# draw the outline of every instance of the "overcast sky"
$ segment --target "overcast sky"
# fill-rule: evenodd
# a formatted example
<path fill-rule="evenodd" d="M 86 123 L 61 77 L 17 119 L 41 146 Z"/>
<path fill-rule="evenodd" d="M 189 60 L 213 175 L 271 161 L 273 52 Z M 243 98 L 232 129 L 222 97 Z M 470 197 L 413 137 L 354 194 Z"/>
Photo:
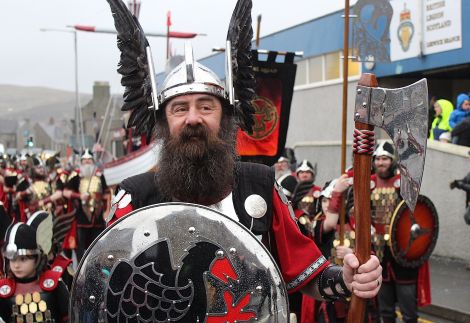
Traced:
<path fill-rule="evenodd" d="M 81 24 L 109 28 L 115 28 L 107 0 L 0 0 L 0 84 L 7 84 L 33 86 L 42 86 L 73 91 L 75 87 L 73 34 L 61 32 L 40 32 L 41 28 L 65 29 L 66 25 Z M 210 55 L 212 47 L 223 47 L 229 22 L 236 0 L 141 0 L 142 4 L 140 18 L 144 30 L 162 32 L 166 31 L 166 14 L 169 9 L 172 13 L 172 30 L 204 33 L 208 36 L 193 38 L 192 42 L 196 59 Z M 124 91 L 120 85 L 120 78 L 115 69 L 119 58 L 115 35 L 78 32 L 78 75 L 80 92 L 91 93 L 94 80 L 109 81 L 113 93 Z M 269 34 L 306 21 L 336 10 L 344 9 L 344 0 L 254 0 L 252 13 L 254 23 L 258 14 L 262 14 L 261 36 Z M 166 38 L 151 38 L 150 41 L 158 73 L 164 69 L 166 47 Z M 174 39 L 171 46 L 178 55 L 183 52 L 184 40 Z M 357 1 L 351 0 L 351 5 Z"/>

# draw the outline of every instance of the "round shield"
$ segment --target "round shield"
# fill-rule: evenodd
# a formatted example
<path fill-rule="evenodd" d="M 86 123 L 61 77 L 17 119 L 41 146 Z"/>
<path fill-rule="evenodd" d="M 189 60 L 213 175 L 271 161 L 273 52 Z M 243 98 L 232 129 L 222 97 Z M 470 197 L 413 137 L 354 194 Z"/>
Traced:
<path fill-rule="evenodd" d="M 434 249 L 438 236 L 438 232 L 439 224 L 437 211 L 431 200 L 423 195 L 419 194 L 414 214 L 411 213 L 404 200 L 400 202 L 393 215 L 390 224 L 390 245 L 392 254 L 397 262 L 401 265 L 407 267 L 418 267 L 428 259 Z"/>
<path fill-rule="evenodd" d="M 288 322 L 288 308 L 287 293 L 280 271 L 269 253 L 260 241 L 242 225 L 226 216 L 207 207 L 184 203 L 167 203 L 142 208 L 121 219 L 108 228 L 97 238 L 84 255 L 75 276 L 71 292 L 70 311 L 71 322 L 237 322 Z"/>

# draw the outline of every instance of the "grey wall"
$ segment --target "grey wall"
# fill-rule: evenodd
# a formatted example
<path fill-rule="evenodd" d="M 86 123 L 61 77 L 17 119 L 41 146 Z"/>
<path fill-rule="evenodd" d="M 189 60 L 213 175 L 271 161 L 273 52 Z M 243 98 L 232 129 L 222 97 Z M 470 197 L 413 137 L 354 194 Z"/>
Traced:
<path fill-rule="evenodd" d="M 452 180 L 463 178 L 470 170 L 470 161 L 467 154 L 470 148 L 444 143 L 428 141 L 428 145 L 424 175 L 421 190 L 421 194 L 428 196 L 434 203 L 438 211 L 440 224 L 439 238 L 434 253 L 436 255 L 463 259 L 470 262 L 470 253 L 468 249 L 470 242 L 470 226 L 466 225 L 463 219 L 465 194 L 462 190 L 450 190 L 449 184 Z M 322 186 L 326 181 L 339 176 L 340 172 L 340 142 L 325 142 L 299 142 L 291 146 L 295 149 L 297 160 L 306 159 L 318 164 L 318 173 L 316 183 Z M 351 159 L 350 145 L 348 146 L 347 155 L 347 165 L 350 165 Z"/>
<path fill-rule="evenodd" d="M 293 96 L 286 145 L 291 146 L 299 142 L 310 141 L 328 141 L 341 139 L 342 91 L 342 84 L 337 84 L 317 87 L 304 90 L 296 90 Z M 348 89 L 348 111 L 347 115 L 348 121 L 348 139 L 352 140 L 352 122 L 356 82 L 350 82 Z"/>

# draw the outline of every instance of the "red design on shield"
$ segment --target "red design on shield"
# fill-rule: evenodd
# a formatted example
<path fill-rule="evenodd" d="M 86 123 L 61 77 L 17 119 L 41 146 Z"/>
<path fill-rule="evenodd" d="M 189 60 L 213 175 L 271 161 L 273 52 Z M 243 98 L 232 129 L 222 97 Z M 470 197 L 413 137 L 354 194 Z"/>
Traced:
<path fill-rule="evenodd" d="M 229 277 L 234 280 L 238 280 L 238 277 L 233 268 L 233 267 L 228 259 L 224 257 L 225 258 L 219 259 L 217 259 L 213 264 L 210 270 L 211 274 L 212 274 L 219 279 L 227 284 L 229 283 L 228 279 Z"/>
<path fill-rule="evenodd" d="M 252 295 L 248 292 L 244 295 L 236 305 L 233 301 L 233 294 L 228 290 L 224 290 L 224 298 L 227 308 L 227 313 L 222 316 L 209 314 L 205 323 L 224 323 L 241 322 L 249 320 L 256 317 L 256 313 L 252 311 L 244 311 L 244 307 L 248 305 Z M 238 276 L 228 258 L 224 257 L 216 260 L 212 265 L 209 272 L 215 277 L 227 284 L 229 284 L 229 278 L 233 280 L 237 280 Z"/>
<path fill-rule="evenodd" d="M 256 313 L 249 311 L 244 312 L 243 309 L 249 302 L 251 297 L 251 293 L 248 293 L 240 300 L 238 304 L 233 304 L 233 295 L 228 291 L 224 291 L 224 298 L 227 305 L 227 314 L 223 316 L 208 316 L 206 323 L 224 323 L 228 322 L 230 323 L 235 322 L 246 321 L 256 317 Z"/>

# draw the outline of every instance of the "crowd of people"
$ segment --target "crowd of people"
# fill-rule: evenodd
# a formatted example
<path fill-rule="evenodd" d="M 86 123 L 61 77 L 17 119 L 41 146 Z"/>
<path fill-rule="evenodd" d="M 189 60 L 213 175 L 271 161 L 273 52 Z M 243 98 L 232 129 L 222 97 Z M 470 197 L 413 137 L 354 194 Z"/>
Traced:
<path fill-rule="evenodd" d="M 444 99 L 437 99 L 433 96 L 430 101 L 430 123 L 429 127 L 430 131 L 429 136 L 430 139 L 464 146 L 470 146 L 470 96 L 466 93 L 461 93 L 456 97 L 455 108 L 451 101 Z"/>
<path fill-rule="evenodd" d="M 105 227 L 105 218 L 110 208 L 110 192 L 102 174 L 90 152 L 86 150 L 81 156 L 79 165 L 65 165 L 57 155 L 48 156 L 26 155 L 15 157 L 4 157 L 1 164 L 0 209 L 3 242 L 3 278 L 0 282 L 0 317 L 7 321 L 39 322 L 44 321 L 66 322 L 68 318 L 67 307 L 68 295 L 74 268 L 73 260 L 80 260 L 89 245 Z M 354 253 L 354 211 L 352 200 L 352 179 L 354 175 L 351 169 L 341 176 L 320 186 L 316 185 L 317 167 L 307 160 L 297 162 L 292 152 L 288 156 L 281 156 L 273 167 L 276 181 L 280 184 L 282 191 L 292 204 L 299 228 L 304 236 L 314 241 L 323 255 L 333 263 L 341 263 L 345 255 Z M 368 301 L 366 322 L 395 322 L 395 304 L 398 303 L 405 322 L 418 322 L 417 306 L 429 304 L 429 295 L 417 295 L 425 289 L 417 287 L 421 268 L 404 268 L 395 261 L 389 249 L 387 233 L 393 211 L 399 201 L 400 182 L 396 167 L 396 157 L 391 143 L 383 142 L 376 147 L 373 157 L 374 173 L 371 178 L 373 185 L 371 197 L 373 227 L 373 243 L 374 253 L 381 261 L 383 282 L 377 297 Z M 298 316 L 300 322 L 345 322 L 349 303 L 344 298 L 335 302 L 317 300 L 297 292 L 290 295 L 290 309 Z M 340 201 L 343 197 L 346 202 L 346 227 L 344 243 L 338 243 Z M 131 210 L 121 205 L 112 217 L 117 218 Z M 394 202 L 385 207 L 376 202 L 390 199 Z M 429 289 L 429 281 L 425 282 Z"/>
<path fill-rule="evenodd" d="M 392 216 L 400 201 L 400 176 L 397 170 L 396 159 L 393 145 L 385 141 L 377 145 L 373 157 L 374 172 L 371 177 L 372 247 L 374 254 L 381 260 L 383 283 L 377 297 L 368 301 L 366 322 L 396 322 L 395 307 L 398 303 L 404 322 L 418 322 L 418 306 L 430 305 L 429 277 L 427 263 L 414 268 L 404 267 L 395 260 L 390 249 L 390 239 L 389 230 Z M 355 228 L 352 186 L 353 170 L 349 169 L 341 176 L 326 182 L 321 187 L 315 184 L 317 169 L 307 159 L 298 163 L 282 156 L 275 165 L 276 177 L 284 189 L 285 194 L 290 197 L 301 232 L 313 240 L 325 256 L 335 263 L 340 263 L 346 254 L 354 253 Z M 291 309 L 301 318 L 300 322 L 345 322 L 348 310 L 348 302 L 319 302 L 307 296 L 290 295 Z M 346 221 L 343 244 L 339 238 L 339 217 L 341 198 L 346 206 Z"/>
<path fill-rule="evenodd" d="M 58 154 L 50 155 L 46 154 L 13 156 L 2 156 L 0 172 L 0 229 L 2 249 L 0 291 L 0 318 L 7 322 L 68 322 L 68 312 L 69 290 L 74 270 L 90 244 L 105 227 L 104 217 L 110 205 L 110 193 L 103 175 L 89 150 L 85 150 L 76 166 L 60 159 Z"/>
<path fill-rule="evenodd" d="M 289 308 L 277 308 L 277 294 L 270 299 L 255 296 L 271 292 L 254 277 L 235 279 L 225 252 L 218 247 L 214 251 L 221 275 L 201 298 L 197 299 L 182 294 L 168 282 L 166 273 L 175 269 L 160 264 L 164 258 L 170 258 L 170 252 L 143 252 L 132 261 L 109 254 L 106 259 L 118 263 L 109 270 L 96 261 L 93 268 L 108 285 L 107 296 L 87 295 L 75 303 L 81 305 L 68 313 L 68 291 L 75 261 L 87 256 L 86 249 L 104 228 L 136 211 L 131 217 L 146 215 L 137 210 L 150 205 L 169 202 L 202 205 L 216 210 L 242 225 L 269 250 L 290 295 L 290 311 L 299 322 L 345 322 L 351 296 L 368 300 L 365 322 L 396 322 L 395 304 L 399 305 L 405 323 L 418 321 L 417 306 L 429 303 L 429 276 L 425 277 L 426 264 L 416 268 L 403 268 L 390 252 L 388 231 L 392 214 L 399 201 L 400 185 L 393 146 L 386 142 L 379 144 L 374 154 L 371 198 L 374 254 L 362 264 L 354 253 L 355 226 L 351 184 L 355 173 L 351 170 L 321 186 L 315 184 L 317 169 L 307 160 L 296 163 L 293 172 L 288 157 L 281 157 L 273 168 L 261 164 L 241 162 L 236 150 L 237 129 L 252 131 L 254 120 L 252 102 L 255 93 L 249 46 L 239 45 L 235 55 L 239 60 L 234 71 L 236 101 L 230 97 L 231 90 L 213 72 L 195 61 L 190 46 L 185 51 L 185 61 L 169 72 L 158 94 L 151 91 L 145 35 L 136 21 L 121 2 L 109 1 L 118 33 L 119 47 L 122 53 L 119 71 L 123 76 L 122 83 L 126 88 L 123 110 L 131 110 L 128 127 L 134 127 L 137 135 L 146 133 L 162 143 L 157 168 L 131 177 L 120 183 L 111 203 L 109 189 L 91 154 L 85 150 L 79 165 L 65 167 L 56 156 L 25 156 L 3 160 L 0 190 L 0 214 L 4 230 L 2 252 L 4 265 L 0 285 L 0 318 L 8 322 L 66 322 L 70 319 L 74 322 L 132 322 L 139 321 L 180 322 L 243 322 L 247 311 L 255 321 L 260 315 L 260 321 L 286 321 L 266 318 L 287 313 Z M 251 24 L 247 29 L 243 22 L 251 21 L 251 10 L 234 10 L 233 26 L 229 29 L 228 40 L 251 43 Z M 450 130 L 451 109 L 438 99 L 432 134 L 437 139 Z M 249 307 L 235 301 L 237 285 L 243 285 L 260 304 Z M 344 240 L 338 234 L 338 220 L 343 197 L 346 202 L 347 230 Z M 234 247 L 227 250 L 242 267 L 251 264 Z M 174 293 L 189 298 L 184 308 L 177 308 Z M 222 306 L 223 311 L 211 317 L 210 301 Z M 170 235 L 157 227 L 158 239 L 172 240 Z M 210 268 L 202 268 L 201 281 L 208 281 Z M 130 275 L 138 272 L 144 281 L 129 282 Z M 188 290 L 205 289 L 206 285 L 194 285 L 191 279 Z M 251 2 L 238 1 L 237 8 L 251 8 Z M 156 283 L 151 287 L 149 276 L 162 286 L 171 286 L 162 291 Z M 135 250 L 141 245 L 122 235 Z M 97 286 L 96 281 L 83 279 L 81 284 Z M 264 312 L 260 310 L 267 302 L 270 309 Z M 143 233 L 144 237 L 153 237 L 150 230 Z M 194 233 L 198 228 L 190 227 L 187 234 Z M 163 264 L 174 263 L 174 259 L 167 259 Z M 249 204 L 253 195 L 257 203 Z M 179 276 L 173 283 L 182 283 Z M 191 303 L 198 309 L 190 311 Z M 465 114 L 456 119 L 465 120 Z"/>
<path fill-rule="evenodd" d="M 290 309 L 301 322 L 345 322 L 348 309 L 348 300 L 352 293 L 368 299 L 366 322 L 396 322 L 395 305 L 399 305 L 404 322 L 410 323 L 418 321 L 418 305 L 430 304 L 428 263 L 415 268 L 404 267 L 396 261 L 390 250 L 389 228 L 392 215 L 399 202 L 400 182 L 393 145 L 385 141 L 377 146 L 373 155 L 374 173 L 371 177 L 372 189 L 371 197 L 373 257 L 360 267 L 354 254 L 355 226 L 351 184 L 354 173 L 350 168 L 341 176 L 321 185 L 316 184 L 317 167 L 307 160 L 297 163 L 283 155 L 271 169 L 263 165 L 239 162 L 235 151 L 234 138 L 237 128 L 221 97 L 208 93 L 190 93 L 169 98 L 157 120 L 156 138 L 163 143 L 157 169 L 125 180 L 116 192 L 110 192 L 92 154 L 87 149 L 81 156 L 79 165 L 64 165 L 58 156 L 26 156 L 4 158 L 1 165 L 0 210 L 4 238 L 2 244 L 3 278 L 0 282 L 0 317 L 7 322 L 67 322 L 68 295 L 74 264 L 81 259 L 92 242 L 106 226 L 105 217 L 110 224 L 138 208 L 157 203 L 180 201 L 209 206 L 234 217 L 243 224 L 244 217 L 233 211 L 244 209 L 243 200 L 235 200 L 233 196 L 244 196 L 253 190 L 269 204 L 269 221 L 253 219 L 272 240 L 269 244 L 290 292 Z M 344 239 L 340 242 L 338 227 L 341 199 L 345 200 L 347 218 Z M 446 115 L 451 111 L 438 99 Z M 433 126 L 442 127 L 442 120 Z M 353 274 L 358 267 L 362 271 Z M 310 275 L 303 274 L 310 269 Z"/>

